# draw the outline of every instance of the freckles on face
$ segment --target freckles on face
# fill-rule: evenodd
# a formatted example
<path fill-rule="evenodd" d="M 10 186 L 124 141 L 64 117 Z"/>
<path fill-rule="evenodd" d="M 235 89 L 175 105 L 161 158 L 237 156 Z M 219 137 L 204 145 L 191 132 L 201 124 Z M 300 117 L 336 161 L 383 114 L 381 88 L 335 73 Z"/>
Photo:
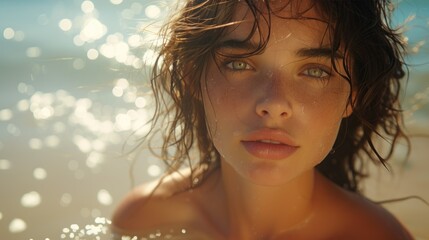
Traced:
<path fill-rule="evenodd" d="M 332 70 L 332 64 L 326 36 L 326 25 L 314 20 L 298 20 L 273 17 L 271 28 L 272 37 L 263 51 L 257 55 L 246 55 L 253 42 L 258 41 L 257 37 L 246 43 L 239 40 L 245 39 L 249 31 L 249 24 L 240 24 L 226 35 L 219 50 L 219 56 L 208 63 L 205 77 L 202 81 L 202 94 L 207 124 L 211 138 L 224 163 L 230 165 L 238 174 L 254 182 L 270 185 L 282 184 L 315 167 L 330 151 L 336 138 L 341 121 L 345 114 L 350 88 L 348 83 Z M 291 154 L 286 154 L 281 158 L 275 154 L 263 151 L 275 151 L 282 152 L 282 146 L 288 144 L 296 148 Z M 250 139 L 258 146 L 256 155 L 242 144 Z M 260 31 L 267 31 L 262 26 Z"/>
<path fill-rule="evenodd" d="M 203 98 L 207 122 L 211 138 L 224 163 L 233 167 L 237 173 L 255 183 L 266 185 L 275 185 L 284 183 L 317 165 L 330 151 L 335 140 L 343 115 L 348 94 L 347 89 L 347 84 L 332 84 L 335 88 L 330 88 L 324 93 L 307 88 L 307 92 L 300 84 L 292 82 L 287 83 L 274 81 L 271 77 L 248 79 L 242 82 L 230 81 L 217 67 L 209 68 L 208 80 L 203 84 Z M 241 143 L 250 132 L 263 128 L 279 129 L 286 132 L 299 145 L 299 149 L 291 156 L 285 159 L 272 161 L 268 159 L 261 159 L 253 156 L 244 149 Z M 257 113 L 259 108 L 266 109 L 270 114 L 278 110 L 287 112 L 288 116 L 283 119 L 279 117 L 265 117 Z"/>

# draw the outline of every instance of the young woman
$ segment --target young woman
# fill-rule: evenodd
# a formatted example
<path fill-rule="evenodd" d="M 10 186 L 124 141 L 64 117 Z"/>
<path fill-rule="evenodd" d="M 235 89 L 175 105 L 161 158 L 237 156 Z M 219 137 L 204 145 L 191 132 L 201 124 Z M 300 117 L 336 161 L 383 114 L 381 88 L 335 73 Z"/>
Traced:
<path fill-rule="evenodd" d="M 382 0 L 332 0 L 326 1 L 304 0 L 189 0 L 165 28 L 165 41 L 154 69 L 152 83 L 158 110 L 153 122 L 158 122 L 160 114 L 165 113 L 164 140 L 161 157 L 167 164 L 167 172 L 161 179 L 136 188 L 120 204 L 113 218 L 112 230 L 117 234 L 154 238 L 197 239 L 413 239 L 404 227 L 381 206 L 368 200 L 360 193 L 359 182 L 365 175 L 365 167 L 370 160 L 384 164 L 391 154 L 398 138 L 404 135 L 401 129 L 398 96 L 404 74 L 400 36 L 389 27 L 389 2 Z M 386 157 L 380 154 L 374 141 L 377 136 L 387 137 L 392 143 Z"/>

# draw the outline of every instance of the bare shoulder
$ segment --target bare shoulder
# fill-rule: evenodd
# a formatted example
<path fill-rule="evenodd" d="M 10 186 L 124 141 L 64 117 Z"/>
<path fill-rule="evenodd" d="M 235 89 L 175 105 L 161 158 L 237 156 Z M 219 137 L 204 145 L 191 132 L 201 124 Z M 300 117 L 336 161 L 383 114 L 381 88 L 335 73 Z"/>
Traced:
<path fill-rule="evenodd" d="M 192 225 L 197 213 L 191 198 L 189 196 L 190 192 L 186 190 L 188 186 L 185 177 L 169 176 L 161 180 L 157 180 L 139 186 L 134 189 L 120 202 L 113 215 L 112 220 L 112 231 L 121 235 L 136 235 L 138 236 L 150 233 L 152 231 L 161 227 L 170 228 L 179 224 L 184 227 Z"/>
<path fill-rule="evenodd" d="M 393 215 L 380 205 L 369 200 L 361 195 L 338 188 L 333 188 L 328 191 L 332 194 L 328 198 L 333 204 L 328 209 L 340 223 L 336 226 L 340 226 L 336 230 L 341 239 L 392 239 L 390 240 L 399 239 L 404 240 L 413 238 L 403 225 Z"/>
<path fill-rule="evenodd" d="M 357 234 L 367 239 L 371 238 L 380 239 L 404 239 L 414 239 L 397 218 L 380 205 L 369 200 L 362 196 L 352 193 L 347 193 L 351 195 L 352 201 L 349 205 L 354 208 L 352 212 L 345 215 L 352 219 L 350 228 L 354 227 Z M 362 228 L 356 226 L 364 226 Z"/>

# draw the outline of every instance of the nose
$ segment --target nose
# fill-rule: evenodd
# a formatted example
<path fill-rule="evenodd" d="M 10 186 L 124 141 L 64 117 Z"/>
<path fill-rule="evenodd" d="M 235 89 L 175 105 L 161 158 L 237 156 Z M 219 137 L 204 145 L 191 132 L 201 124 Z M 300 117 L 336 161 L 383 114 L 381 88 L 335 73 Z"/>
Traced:
<path fill-rule="evenodd" d="M 288 91 L 286 91 L 285 86 L 281 86 L 277 83 L 278 84 L 274 83 L 269 85 L 264 91 L 263 97 L 257 102 L 256 107 L 256 112 L 259 116 L 264 118 L 281 119 L 285 119 L 289 118 L 292 114 L 292 110 L 291 105 L 288 99 Z M 272 82 L 278 82 L 277 80 Z"/>

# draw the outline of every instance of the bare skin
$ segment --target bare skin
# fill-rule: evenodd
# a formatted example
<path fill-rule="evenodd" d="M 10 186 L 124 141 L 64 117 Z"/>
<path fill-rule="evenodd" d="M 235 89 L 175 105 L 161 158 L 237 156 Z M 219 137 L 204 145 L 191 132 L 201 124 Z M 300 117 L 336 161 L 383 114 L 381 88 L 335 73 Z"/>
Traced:
<path fill-rule="evenodd" d="M 224 56 L 245 55 L 259 39 L 257 33 L 246 45 L 240 45 L 252 30 L 253 20 L 245 4 L 238 7 L 235 18 L 240 24 L 230 28 L 218 50 L 221 54 L 207 65 L 206 79 L 202 79 L 202 99 L 210 136 L 220 156 L 220 168 L 215 170 L 196 189 L 190 189 L 188 175 L 173 175 L 165 178 L 157 188 L 152 184 L 142 186 L 134 190 L 120 205 L 113 218 L 113 230 L 119 234 L 145 236 L 152 234 L 172 234 L 178 239 L 254 240 L 309 239 L 412 239 L 398 221 L 384 209 L 360 196 L 342 189 L 318 173 L 315 168 L 330 152 L 335 141 L 342 120 L 353 112 L 348 100 L 353 94 L 348 83 L 333 68 L 330 56 L 326 54 L 330 39 L 323 21 L 318 21 L 319 15 L 316 10 L 305 8 L 306 2 L 302 0 L 306 19 L 295 19 L 287 7 L 276 13 L 281 17 L 272 17 L 271 26 L 261 25 L 259 29 L 263 35 L 270 29 L 271 38 L 261 54 L 240 58 L 229 58 Z M 337 71 L 342 71 L 340 63 Z"/>
<path fill-rule="evenodd" d="M 151 196 L 148 194 L 156 184 L 143 185 L 135 189 L 122 201 L 113 217 L 112 230 L 121 235 L 148 237 L 152 234 L 160 233 L 164 236 L 170 233 L 176 239 L 199 239 L 222 240 L 245 239 L 253 240 L 310 239 L 413 239 L 396 219 L 382 207 L 367 200 L 361 196 L 343 190 L 314 171 L 314 184 L 309 203 L 294 209 L 284 203 L 292 204 L 289 194 L 284 194 L 285 201 L 274 201 L 268 196 L 261 195 L 251 202 L 243 203 L 243 208 L 229 209 L 231 205 L 224 199 L 230 199 L 227 195 L 237 196 L 236 192 L 229 192 L 233 189 L 226 189 L 221 173 L 218 169 L 198 188 L 183 191 L 187 186 L 188 180 L 177 175 L 167 179 L 155 190 Z M 264 221 L 248 221 L 264 217 Z M 297 218 L 291 219 L 292 215 Z"/>

